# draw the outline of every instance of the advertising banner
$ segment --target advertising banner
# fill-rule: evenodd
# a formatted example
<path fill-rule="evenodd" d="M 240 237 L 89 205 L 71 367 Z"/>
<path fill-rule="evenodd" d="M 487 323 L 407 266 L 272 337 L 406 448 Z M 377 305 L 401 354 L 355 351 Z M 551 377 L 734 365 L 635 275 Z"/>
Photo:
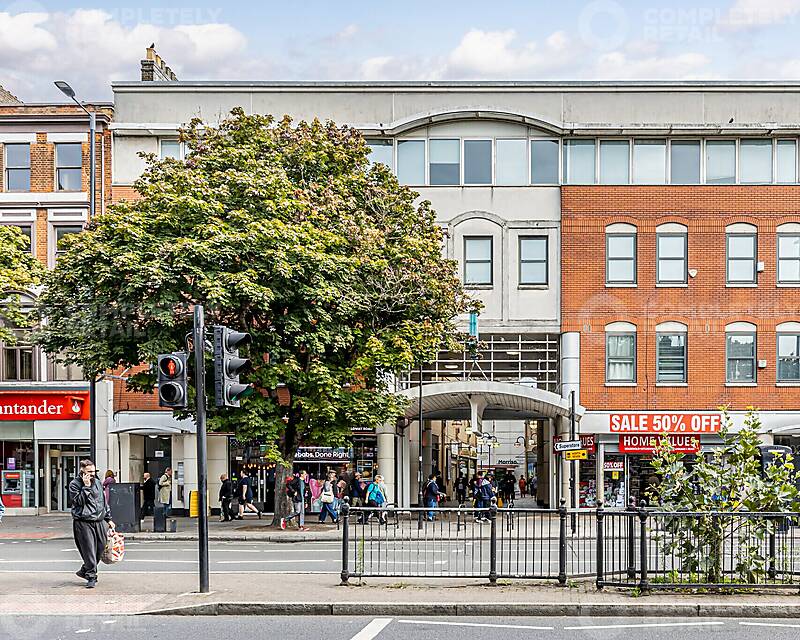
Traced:
<path fill-rule="evenodd" d="M 647 413 L 613 413 L 609 415 L 609 428 L 612 433 L 646 433 L 661 434 L 665 433 L 712 434 L 719 433 L 722 425 L 722 414 L 717 412 L 699 413 L 667 412 L 649 412 Z"/>
<path fill-rule="evenodd" d="M 0 393 L 0 421 L 29 421 L 52 420 L 88 420 L 90 409 L 88 392 L 53 393 L 43 392 L 28 393 L 22 392 Z"/>
<path fill-rule="evenodd" d="M 653 454 L 663 436 L 655 435 L 620 435 L 619 444 L 619 451 L 623 453 Z M 700 440 L 699 436 L 693 435 L 673 435 L 671 434 L 667 436 L 672 446 L 673 451 L 679 453 L 697 453 L 700 449 Z"/>

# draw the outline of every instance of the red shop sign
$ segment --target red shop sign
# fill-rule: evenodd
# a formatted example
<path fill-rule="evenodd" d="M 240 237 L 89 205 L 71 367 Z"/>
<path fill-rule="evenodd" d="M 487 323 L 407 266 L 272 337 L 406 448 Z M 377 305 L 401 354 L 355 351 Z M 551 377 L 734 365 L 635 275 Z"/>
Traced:
<path fill-rule="evenodd" d="M 635 453 L 650 454 L 654 452 L 662 436 L 654 435 L 620 435 L 619 444 L 619 451 L 622 453 Z M 673 451 L 679 453 L 697 453 L 700 449 L 700 440 L 699 436 L 693 435 L 669 435 L 668 438 L 672 446 Z"/>
<path fill-rule="evenodd" d="M 582 449 L 586 450 L 590 453 L 594 453 L 596 449 L 596 434 L 581 434 L 579 437 L 581 444 Z M 553 443 L 559 442 L 565 439 L 564 437 L 557 435 L 553 435 Z"/>
<path fill-rule="evenodd" d="M 609 428 L 612 433 L 648 433 L 661 434 L 666 433 L 683 434 L 717 433 L 721 430 L 722 422 L 722 416 L 718 413 L 694 413 L 664 412 L 662 413 L 614 413 L 609 415 Z"/>
<path fill-rule="evenodd" d="M 89 408 L 88 392 L 56 393 L 39 392 L 33 393 L 0 393 L 0 421 L 67 420 L 89 420 Z"/>

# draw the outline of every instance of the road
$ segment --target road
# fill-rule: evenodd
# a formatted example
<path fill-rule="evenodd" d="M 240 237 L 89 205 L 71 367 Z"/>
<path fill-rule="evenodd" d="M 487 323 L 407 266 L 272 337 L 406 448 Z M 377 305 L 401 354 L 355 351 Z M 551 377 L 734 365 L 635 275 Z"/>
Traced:
<path fill-rule="evenodd" d="M 0 616 L 0 637 L 18 640 L 64 640 L 68 639 L 117 640 L 139 640 L 145 637 L 156 640 L 190 637 L 196 640 L 227 638 L 323 638 L 327 640 L 466 640 L 502 637 L 506 640 L 526 639 L 561 640 L 584 638 L 595 640 L 643 639 L 654 640 L 727 640 L 751 638 L 769 635 L 771 640 L 796 639 L 800 630 L 800 621 L 778 621 L 727 619 L 614 618 L 412 618 L 297 617 L 157 617 L 141 616 L 131 617 L 87 616 L 77 617 L 31 616 Z"/>

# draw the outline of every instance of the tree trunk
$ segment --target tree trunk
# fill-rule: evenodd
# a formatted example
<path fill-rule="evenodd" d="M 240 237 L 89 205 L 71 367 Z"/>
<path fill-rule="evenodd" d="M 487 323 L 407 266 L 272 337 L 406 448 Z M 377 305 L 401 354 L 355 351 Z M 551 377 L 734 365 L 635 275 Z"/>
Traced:
<path fill-rule="evenodd" d="M 290 422 L 287 426 L 284 436 L 282 455 L 287 465 L 280 464 L 276 465 L 275 482 L 275 498 L 274 517 L 272 522 L 272 526 L 280 526 L 280 520 L 288 515 L 291 511 L 291 507 L 290 500 L 286 493 L 286 484 L 292 477 L 292 468 L 297 446 L 296 427 L 294 420 L 290 417 Z"/>

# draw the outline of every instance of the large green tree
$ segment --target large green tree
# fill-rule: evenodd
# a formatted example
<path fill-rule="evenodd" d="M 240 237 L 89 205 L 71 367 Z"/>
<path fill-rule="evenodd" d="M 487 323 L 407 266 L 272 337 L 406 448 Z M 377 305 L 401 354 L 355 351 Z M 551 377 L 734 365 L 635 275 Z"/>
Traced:
<path fill-rule="evenodd" d="M 188 148 L 186 161 L 146 159 L 147 167 L 135 186 L 142 199 L 116 205 L 90 225 L 87 232 L 68 238 L 68 250 L 47 280 L 39 312 L 48 320 L 37 338 L 48 352 L 63 351 L 67 359 L 93 371 L 152 362 L 157 354 L 183 348 L 194 304 L 205 304 L 209 323 L 224 324 L 253 334 L 249 354 L 255 369 L 245 377 L 259 391 L 242 402 L 241 408 L 214 411 L 209 418 L 213 428 L 234 431 L 241 440 L 257 438 L 267 445 L 266 455 L 277 462 L 276 495 L 282 497 L 285 479 L 299 444 L 344 444 L 353 427 L 376 427 L 402 411 L 402 402 L 391 390 L 391 375 L 435 354 L 443 342 L 455 337 L 454 319 L 470 307 L 452 263 L 441 257 L 442 236 L 429 203 L 414 204 L 416 194 L 400 184 L 384 165 L 369 165 L 368 148 L 356 129 L 318 122 L 294 122 L 235 110 L 217 127 L 194 120 L 181 135 Z M 135 374 L 127 383 L 134 388 L 152 392 L 154 377 L 150 370 Z M 275 391 L 284 384 L 291 404 L 282 406 Z M 276 500 L 276 519 L 286 511 L 286 500 Z"/>
<path fill-rule="evenodd" d="M 16 338 L 13 327 L 26 328 L 28 324 L 28 317 L 20 305 L 20 295 L 28 293 L 39 284 L 43 270 L 41 263 L 33 257 L 29 249 L 29 241 L 17 226 L 0 225 L 0 298 L 2 302 L 2 310 L 0 310 L 0 342 L 14 342 Z"/>

